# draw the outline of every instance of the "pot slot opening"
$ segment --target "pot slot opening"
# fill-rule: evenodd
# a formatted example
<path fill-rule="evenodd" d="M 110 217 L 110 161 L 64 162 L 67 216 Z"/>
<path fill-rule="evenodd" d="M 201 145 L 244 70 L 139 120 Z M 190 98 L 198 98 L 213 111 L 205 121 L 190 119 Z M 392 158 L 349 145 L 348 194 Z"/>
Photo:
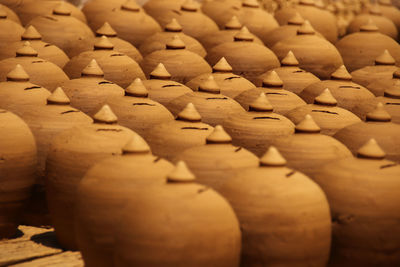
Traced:
<path fill-rule="evenodd" d="M 206 98 L 206 100 L 228 100 L 228 98 L 226 97 L 208 97 L 210 98 Z"/>
<path fill-rule="evenodd" d="M 271 92 L 267 92 L 266 95 L 288 95 L 284 93 Z"/>
<path fill-rule="evenodd" d="M 303 73 L 306 71 L 302 70 L 297 70 L 295 71 L 291 72 L 293 73 Z"/>
<path fill-rule="evenodd" d="M 312 112 L 317 112 L 330 114 L 335 115 L 340 115 L 336 112 L 333 112 L 325 110 L 312 110 Z"/>
<path fill-rule="evenodd" d="M 117 54 L 112 54 L 110 57 L 120 56 L 124 56 L 124 54 L 120 53 L 115 53 Z"/>
<path fill-rule="evenodd" d="M 99 85 L 106 84 L 115 84 L 113 82 L 107 81 L 102 81 L 98 83 Z"/>
<path fill-rule="evenodd" d="M 35 60 L 37 61 L 32 61 L 32 64 L 37 63 L 42 63 L 45 61 L 41 60 Z"/>
<path fill-rule="evenodd" d="M 200 188 L 198 191 L 198 194 L 200 194 L 208 190 L 210 188 L 208 187 L 202 187 L 204 188 Z"/>
<path fill-rule="evenodd" d="M 400 105 L 400 103 L 394 103 L 389 102 L 385 103 L 385 105 Z"/>
<path fill-rule="evenodd" d="M 360 87 L 356 86 L 349 86 L 341 85 L 343 86 L 339 86 L 339 88 L 352 89 L 362 89 Z"/>
<path fill-rule="evenodd" d="M 267 116 L 260 116 L 258 117 L 253 117 L 253 120 L 260 120 L 264 119 L 275 120 L 280 120 L 279 118 Z"/>
<path fill-rule="evenodd" d="M 154 104 L 146 103 L 134 103 L 131 105 L 136 106 L 156 106 Z"/>
<path fill-rule="evenodd" d="M 23 90 L 30 90 L 42 88 L 39 86 L 30 86 L 32 87 L 27 87 Z"/>
<path fill-rule="evenodd" d="M 226 80 L 239 79 L 242 77 L 236 76 L 230 76 L 232 77 L 228 77 L 223 80 Z"/>
<path fill-rule="evenodd" d="M 237 147 L 239 148 L 235 149 L 235 152 L 240 152 L 238 151 L 242 150 L 242 147 Z"/>
<path fill-rule="evenodd" d="M 44 16 L 44 18 L 49 20 L 58 21 L 56 18 L 49 16 Z"/>
<path fill-rule="evenodd" d="M 160 159 L 161 161 L 161 157 L 156 157 L 153 162 L 155 163 L 159 161 Z"/>
<path fill-rule="evenodd" d="M 391 163 L 393 164 L 388 164 L 380 166 L 380 169 L 383 169 L 392 167 L 397 166 L 397 163 Z"/>
<path fill-rule="evenodd" d="M 289 178 L 297 172 L 293 170 L 293 171 L 290 172 L 286 174 L 286 177 Z"/>
<path fill-rule="evenodd" d="M 102 128 L 95 130 L 98 132 L 104 131 L 105 132 L 120 132 L 123 130 L 121 129 L 111 129 Z"/>
<path fill-rule="evenodd" d="M 79 112 L 78 110 L 69 110 L 67 111 L 62 112 L 59 114 L 66 114 L 70 113 Z"/>
<path fill-rule="evenodd" d="M 208 130 L 208 128 L 206 127 L 181 127 L 182 130 Z"/>
<path fill-rule="evenodd" d="M 166 84 L 168 85 L 163 85 L 162 88 L 173 87 L 181 87 L 181 85 L 177 84 Z"/>
<path fill-rule="evenodd" d="M 181 16 L 183 14 L 178 10 L 173 10 L 171 11 Z"/>
<path fill-rule="evenodd" d="M 52 44 L 48 44 L 48 43 L 43 46 L 46 47 L 52 46 Z"/>

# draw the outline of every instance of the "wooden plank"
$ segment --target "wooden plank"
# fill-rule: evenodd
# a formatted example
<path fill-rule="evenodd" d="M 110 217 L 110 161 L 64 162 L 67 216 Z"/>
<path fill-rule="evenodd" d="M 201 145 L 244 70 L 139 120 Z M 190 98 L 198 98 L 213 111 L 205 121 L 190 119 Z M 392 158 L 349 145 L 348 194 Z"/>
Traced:
<path fill-rule="evenodd" d="M 30 261 L 14 265 L 9 266 L 12 267 L 50 267 L 48 266 L 55 267 L 83 267 L 84 265 L 80 252 L 76 252 L 68 251 L 63 253 L 62 253 Z"/>

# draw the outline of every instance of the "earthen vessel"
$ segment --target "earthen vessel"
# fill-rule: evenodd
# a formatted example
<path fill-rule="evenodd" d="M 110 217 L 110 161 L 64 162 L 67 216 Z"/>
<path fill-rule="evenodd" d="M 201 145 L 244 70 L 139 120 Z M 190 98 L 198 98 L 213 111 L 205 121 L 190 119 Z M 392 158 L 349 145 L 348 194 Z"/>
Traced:
<path fill-rule="evenodd" d="M 400 87 L 400 68 L 396 68 L 398 69 L 392 73 L 391 77 L 384 78 L 377 80 L 373 81 L 367 85 L 367 89 L 372 92 L 375 96 L 383 96 L 385 92 L 385 90 L 391 88 Z"/>

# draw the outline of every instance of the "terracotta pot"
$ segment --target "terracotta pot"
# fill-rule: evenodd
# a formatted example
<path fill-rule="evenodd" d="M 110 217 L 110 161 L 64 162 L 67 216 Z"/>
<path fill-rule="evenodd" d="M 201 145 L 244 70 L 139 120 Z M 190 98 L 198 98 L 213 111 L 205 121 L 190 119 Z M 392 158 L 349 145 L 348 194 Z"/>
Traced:
<path fill-rule="evenodd" d="M 338 31 L 336 18 L 333 14 L 326 10 L 321 9 L 315 6 L 315 2 L 312 0 L 300 0 L 298 4 L 292 7 L 288 6 L 284 7 L 279 10 L 275 12 L 275 18 L 280 25 L 284 25 L 298 12 L 304 19 L 309 21 L 313 27 L 320 33 L 329 41 L 332 43 L 336 43 L 338 36 Z"/>
<path fill-rule="evenodd" d="M 350 72 L 364 67 L 373 65 L 377 57 L 386 49 L 388 50 L 396 62 L 400 62 L 400 45 L 393 39 L 383 34 L 378 32 L 378 29 L 372 20 L 360 27 L 360 32 L 350 34 L 344 37 L 336 43 L 336 46 L 343 58 L 344 63 Z"/>
<path fill-rule="evenodd" d="M 209 50 L 206 59 L 210 65 L 214 65 L 224 56 L 233 68 L 235 74 L 240 75 L 253 82 L 258 76 L 264 72 L 274 68 L 279 67 L 279 61 L 273 52 L 266 47 L 255 43 L 252 34 L 250 34 L 247 28 L 243 27 L 235 36 L 233 42 L 229 42 L 223 43 Z"/>
<path fill-rule="evenodd" d="M 38 57 L 38 52 L 34 49 L 33 49 L 27 40 L 22 47 L 18 49 L 16 53 L 16 57 L 4 59 L 0 61 L 0 81 L 5 81 L 9 72 L 14 69 L 17 64 L 20 64 L 28 74 L 31 82 L 52 91 L 56 88 L 63 82 L 68 80 L 68 76 L 64 72 L 62 69 L 53 63 Z"/>
<path fill-rule="evenodd" d="M 273 107 L 268 100 L 265 94 L 261 93 L 259 97 L 254 102 L 249 105 L 249 110 L 245 112 L 234 114 L 226 119 L 223 123 L 223 125 L 228 134 L 232 137 L 234 146 L 235 145 L 243 147 L 249 150 L 258 156 L 262 156 L 270 145 L 270 141 L 278 137 L 287 136 L 294 133 L 294 125 L 290 120 L 283 116 L 273 112 Z"/>
<path fill-rule="evenodd" d="M 273 69 L 276 72 L 283 83 L 283 89 L 298 94 L 305 88 L 309 85 L 320 81 L 320 79 L 313 74 L 309 72 L 299 68 L 299 63 L 292 51 L 289 51 L 285 57 L 281 61 L 281 67 Z M 257 77 L 255 85 L 261 87 L 264 79 L 270 74 L 267 72 Z"/>
<path fill-rule="evenodd" d="M 386 80 L 392 78 L 393 74 L 399 67 L 395 66 L 396 62 L 394 58 L 390 55 L 389 51 L 385 49 L 383 53 L 375 59 L 375 65 L 371 66 L 366 66 L 358 70 L 351 72 L 352 78 L 354 82 L 367 87 L 371 83 L 376 80 Z"/>
<path fill-rule="evenodd" d="M 86 24 L 72 16 L 72 10 L 66 5 L 64 1 L 60 1 L 58 5 L 54 7 L 52 14 L 41 16 L 37 16 L 27 23 L 27 26 L 32 25 L 39 31 L 43 38 L 43 41 L 53 44 L 60 48 L 71 58 L 84 51 L 90 50 L 91 46 L 93 42 L 94 34 Z M 60 29 L 66 29 L 61 31 Z"/>
<path fill-rule="evenodd" d="M 193 104 L 189 103 L 177 116 L 175 120 L 162 123 L 156 125 L 149 130 L 145 137 L 146 140 L 149 144 L 154 154 L 172 161 L 176 161 L 178 155 L 185 150 L 189 148 L 198 146 L 205 145 L 207 136 L 211 134 L 214 128 L 206 123 L 201 122 L 202 118 Z"/>
<path fill-rule="evenodd" d="M 120 38 L 130 43 L 136 47 L 138 47 L 143 43 L 145 39 L 162 30 L 161 29 L 160 25 L 151 17 L 145 13 L 141 7 L 137 4 L 135 0 L 127 0 L 117 7 L 107 8 L 95 13 L 85 13 L 87 17 L 89 26 L 93 31 L 99 28 L 107 21 L 117 33 Z"/>
<path fill-rule="evenodd" d="M 18 16 L 13 9 L 10 9 L 14 6 L 13 3 L 7 3 L 6 4 L 7 0 L 1 0 L 0 3 L 0 10 L 2 10 L 1 13 L 5 12 L 7 14 L 7 18 L 17 23 L 17 24 L 21 24 L 21 22 Z M 17 0 L 19 1 L 21 0 Z"/>
<path fill-rule="evenodd" d="M 297 124 L 301 122 L 307 114 L 311 114 L 316 123 L 318 124 L 321 129 L 321 133 L 332 136 L 338 131 L 348 126 L 361 122 L 361 121 L 356 115 L 349 111 L 345 109 L 341 108 L 337 106 L 337 101 L 332 95 L 329 89 L 327 88 L 318 96 L 314 99 L 314 103 L 299 107 L 292 110 L 285 115 L 294 123 Z"/>
<path fill-rule="evenodd" d="M 378 2 L 379 4 L 379 8 L 383 16 L 387 17 L 389 19 L 395 24 L 398 31 L 400 31 L 400 12 L 398 8 L 392 4 L 391 0 L 379 0 Z"/>
<path fill-rule="evenodd" d="M 141 53 L 145 56 L 155 51 L 164 50 L 168 41 L 176 35 L 178 35 L 181 39 L 186 45 L 187 50 L 195 53 L 202 57 L 205 57 L 207 53 L 201 43 L 194 38 L 182 32 L 183 30 L 182 26 L 178 22 L 174 17 L 165 27 L 163 32 L 156 33 L 148 38 L 141 44 L 140 49 Z"/>
<path fill-rule="evenodd" d="M 221 94 L 219 87 L 211 74 L 208 79 L 198 86 L 198 91 L 188 93 L 173 100 L 166 106 L 175 116 L 189 103 L 193 103 L 201 115 L 202 121 L 213 126 L 220 124 L 229 116 L 236 113 L 245 111 L 236 101 L 231 98 Z"/>
<path fill-rule="evenodd" d="M 266 74 L 264 79 L 262 83 L 262 87 L 258 87 L 253 89 L 248 90 L 238 95 L 235 99 L 238 102 L 247 110 L 248 110 L 250 104 L 254 102 L 258 98 L 261 93 L 265 93 L 268 99 L 271 103 L 274 108 L 274 111 L 279 114 L 284 115 L 291 110 L 297 107 L 306 105 L 306 103 L 298 96 L 294 93 L 283 89 L 283 82 L 275 71 L 270 71 L 266 73 Z"/>
<path fill-rule="evenodd" d="M 76 244 L 74 223 L 75 197 L 78 184 L 90 167 L 101 160 L 111 156 L 121 154 L 121 149 L 131 138 L 137 134 L 130 130 L 117 124 L 117 118 L 108 106 L 104 106 L 94 117 L 94 121 L 93 125 L 77 127 L 64 131 L 53 139 L 48 154 L 46 165 L 46 178 L 48 206 L 59 244 L 63 247 L 72 250 L 77 248 Z"/>
<path fill-rule="evenodd" d="M 391 76 L 380 79 L 375 80 L 367 85 L 368 90 L 372 92 L 375 96 L 383 96 L 386 89 L 393 87 L 400 86 L 400 70 L 398 67 L 397 70 L 393 72 Z"/>
<path fill-rule="evenodd" d="M 201 74 L 211 72 L 211 68 L 205 60 L 201 56 L 186 49 L 186 44 L 180 39 L 179 35 L 174 35 L 173 39 L 169 39 L 164 50 L 155 51 L 145 57 L 143 62 L 142 67 L 146 75 L 150 77 L 150 74 L 159 63 L 163 63 L 168 70 L 172 74 L 172 79 L 178 82 L 185 83 L 191 79 Z"/>
<path fill-rule="evenodd" d="M 382 148 L 386 151 L 388 159 L 393 161 L 400 162 L 400 140 L 397 138 L 400 133 L 400 125 L 392 122 L 392 116 L 386 111 L 386 107 L 383 106 L 382 102 L 379 102 L 372 111 L 365 114 L 365 122 L 360 122 L 346 127 L 337 132 L 337 133 L 333 136 L 344 144 L 356 155 L 359 147 L 371 138 L 375 138 Z"/>
<path fill-rule="evenodd" d="M 117 9 L 121 7 L 126 1 L 127 0 L 115 0 L 111 1 L 107 0 L 89 0 L 84 3 L 84 4 L 82 8 L 82 11 L 85 15 L 88 20 L 89 20 L 93 17 L 103 12 L 105 12 L 113 9 Z"/>
<path fill-rule="evenodd" d="M 127 202 L 139 192 L 151 186 L 158 185 L 164 185 L 166 175 L 174 169 L 173 165 L 167 161 L 156 157 L 152 155 L 148 146 L 142 138 L 135 136 L 126 146 L 122 148 L 122 155 L 108 158 L 103 160 L 91 167 L 80 182 L 77 190 L 76 211 L 76 217 L 75 221 L 76 229 L 76 238 L 78 246 L 81 252 L 86 266 L 106 267 L 113 266 L 113 257 L 115 244 L 115 234 L 120 226 L 119 222 Z M 107 210 L 107 216 L 102 212 Z"/>
<path fill-rule="evenodd" d="M 0 48 L 3 49 L 7 49 L 8 44 L 15 42 L 19 40 L 24 31 L 24 28 L 19 24 L 8 17 L 9 15 L 3 6 L 0 6 Z"/>
<path fill-rule="evenodd" d="M 234 16 L 238 16 L 242 7 L 242 0 L 214 0 L 212 1 L 203 1 L 202 6 L 202 11 L 208 16 L 215 21 L 220 28 L 223 29 L 226 23 Z"/>
<path fill-rule="evenodd" d="M 221 94 L 225 95 L 232 98 L 247 90 L 255 88 L 255 85 L 246 79 L 240 76 L 233 74 L 233 69 L 229 64 L 223 56 L 213 67 L 213 76 L 215 81 L 220 88 Z M 209 74 L 202 74 L 189 81 L 186 85 L 192 89 L 192 90 L 196 91 L 201 84 L 209 78 Z"/>
<path fill-rule="evenodd" d="M 288 165 L 306 174 L 312 178 L 314 178 L 314 176 L 322 166 L 333 161 L 351 157 L 352 155 L 350 150 L 344 145 L 332 137 L 320 133 L 321 129 L 315 122 L 311 116 L 312 115 L 307 114 L 304 119 L 304 120 L 297 124 L 295 129 L 296 133 L 293 135 L 286 137 L 274 139 L 272 142 L 288 161 Z"/>
<path fill-rule="evenodd" d="M 21 118 L 6 110 L 0 109 L 0 133 L 1 137 L 0 146 L 1 153 L 0 176 L 0 185 L 2 189 L 0 194 L 1 198 L 0 207 L 1 216 L 0 225 L 0 238 L 12 238 L 17 232 L 17 228 L 21 220 L 21 215 L 24 210 L 25 205 L 31 194 L 31 189 L 35 179 L 36 155 L 36 145 L 35 140 L 29 128 Z"/>
<path fill-rule="evenodd" d="M 172 9 L 174 9 L 179 10 L 181 6 L 185 1 L 186 0 L 149 0 L 143 5 L 143 9 L 151 16 L 155 18 L 162 14 L 166 11 Z"/>
<path fill-rule="evenodd" d="M 303 25 L 299 28 L 296 36 L 285 39 L 277 43 L 272 47 L 272 51 L 277 55 L 280 60 L 284 58 L 290 50 L 293 52 L 300 63 L 299 67 L 314 74 L 322 79 L 327 79 L 331 73 L 344 63 L 337 49 L 330 43 L 326 40 L 318 36 L 308 21 L 305 21 Z"/>
<path fill-rule="evenodd" d="M 13 57 L 16 55 L 16 51 L 21 48 L 26 41 L 29 41 L 33 49 L 35 49 L 38 53 L 38 57 L 42 58 L 55 64 L 61 68 L 65 67 L 64 66 L 69 60 L 68 56 L 61 49 L 56 46 L 42 41 L 42 37 L 38 31 L 32 26 L 28 26 L 24 33 L 20 36 L 20 40 L 9 44 L 1 49 L 0 50 L 0 59 L 3 59 Z"/>
<path fill-rule="evenodd" d="M 154 186 L 146 190 L 138 191 L 129 203 L 123 214 L 116 240 L 116 257 L 115 266 L 190 266 L 194 267 L 207 266 L 234 267 L 240 266 L 241 235 L 237 218 L 229 203 L 221 196 L 213 190 L 202 185 L 197 184 L 193 174 L 189 171 L 183 162 L 179 162 L 175 170 L 167 176 L 167 181 L 162 186 Z"/>
<path fill-rule="evenodd" d="M 114 45 L 109 41 L 107 37 L 103 36 L 94 45 L 93 50 L 84 52 L 73 58 L 68 62 L 64 68 L 65 71 L 71 79 L 78 78 L 81 76 L 81 71 L 94 59 L 95 59 L 103 71 L 105 79 L 115 83 L 124 88 L 128 86 L 136 78 L 144 79 L 145 77 L 143 72 L 138 63 L 128 56 L 118 51 L 114 50 Z"/>
<path fill-rule="evenodd" d="M 318 185 L 313 182 L 310 178 L 299 172 L 286 167 L 286 161 L 274 147 L 270 147 L 266 154 L 260 159 L 260 167 L 255 167 L 240 171 L 236 176 L 226 181 L 220 188 L 221 194 L 228 199 L 236 213 L 240 222 L 243 236 L 241 266 L 291 266 L 294 262 L 299 266 L 326 266 L 329 257 L 331 238 L 331 221 L 328 203 L 324 194 Z"/>
<path fill-rule="evenodd" d="M 139 77 L 125 90 L 125 96 L 119 96 L 109 97 L 105 102 L 110 106 L 117 116 L 121 125 L 131 129 L 140 135 L 145 137 L 153 126 L 165 122 L 171 121 L 175 118 L 164 106 L 157 102 L 152 100 L 148 96 L 149 94 L 146 88 L 143 84 Z"/>
<path fill-rule="evenodd" d="M 400 244 L 399 239 L 400 233 L 397 227 L 399 204 L 399 188 L 400 166 L 384 158 L 386 153 L 376 144 L 376 140 L 372 140 L 358 150 L 358 158 L 348 158 L 333 162 L 322 168 L 315 178 L 326 194 L 331 208 L 333 227 L 333 237 L 331 261 L 331 266 L 397 266 L 400 262 L 400 255 L 390 253 L 390 251 L 398 251 Z M 366 203 L 373 203 L 373 205 L 366 205 Z"/>
<path fill-rule="evenodd" d="M 150 80 L 144 80 L 143 83 L 148 90 L 149 94 L 149 98 L 160 103 L 165 106 L 168 106 L 169 103 L 176 98 L 188 93 L 192 92 L 192 90 L 186 86 L 180 83 L 171 80 L 171 74 L 166 70 L 165 66 L 160 62 L 150 74 Z"/>
<path fill-rule="evenodd" d="M 343 65 L 331 74 L 330 80 L 326 80 L 315 83 L 310 85 L 303 90 L 299 95 L 308 103 L 312 103 L 316 97 L 320 94 L 328 87 L 334 97 L 337 101 L 338 106 L 346 109 L 350 110 L 356 105 L 362 102 L 370 100 L 375 96 L 364 87 L 356 83 L 352 82 L 352 77 L 344 65 Z"/>

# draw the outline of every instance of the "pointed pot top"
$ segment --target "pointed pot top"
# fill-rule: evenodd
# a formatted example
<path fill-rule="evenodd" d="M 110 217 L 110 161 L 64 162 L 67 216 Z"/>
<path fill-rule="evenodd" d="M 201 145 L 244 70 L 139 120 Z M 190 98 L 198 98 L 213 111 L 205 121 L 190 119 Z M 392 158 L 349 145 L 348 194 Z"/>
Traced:
<path fill-rule="evenodd" d="M 372 138 L 360 148 L 357 153 L 357 157 L 359 158 L 378 159 L 384 159 L 386 156 L 386 154 L 378 144 L 374 138 Z"/>
<path fill-rule="evenodd" d="M 297 59 L 291 50 L 287 53 L 287 54 L 281 61 L 281 65 L 284 66 L 299 66 L 299 63 Z"/>
<path fill-rule="evenodd" d="M 251 103 L 249 105 L 249 111 L 264 112 L 271 112 L 273 111 L 273 107 L 266 96 L 266 94 L 265 93 L 261 93 L 257 99 Z"/>
<path fill-rule="evenodd" d="M 136 2 L 135 0 L 127 0 L 126 2 L 121 5 L 121 9 L 123 10 L 135 12 L 139 12 L 140 11 L 140 7 Z"/>
<path fill-rule="evenodd" d="M 213 67 L 212 66 L 213 72 L 226 73 L 231 73 L 233 69 L 232 68 L 229 64 L 225 58 L 226 57 L 222 57 Z"/>
<path fill-rule="evenodd" d="M 331 80 L 337 80 L 350 81 L 352 80 L 352 76 L 351 75 L 348 71 L 346 67 L 343 65 L 341 65 L 338 69 L 331 74 Z"/>
<path fill-rule="evenodd" d="M 331 93 L 329 89 L 327 87 L 323 92 L 314 99 L 314 104 L 320 105 L 331 106 L 335 106 L 337 105 L 337 101 Z"/>
<path fill-rule="evenodd" d="M 154 79 L 167 80 L 171 79 L 171 74 L 168 72 L 163 63 L 159 63 L 155 68 L 150 74 L 150 79 Z"/>
<path fill-rule="evenodd" d="M 316 123 L 312 117 L 311 115 L 307 114 L 304 119 L 297 124 L 295 128 L 295 132 L 298 133 L 320 133 L 321 129 Z"/>
<path fill-rule="evenodd" d="M 220 94 L 220 88 L 218 84 L 216 83 L 214 78 L 212 74 L 210 74 L 206 80 L 199 84 L 198 91 L 201 92 L 211 93 L 216 94 Z"/>
<path fill-rule="evenodd" d="M 199 5 L 196 1 L 190 0 L 186 0 L 181 6 L 181 10 L 193 12 L 195 12 L 199 9 Z"/>
<path fill-rule="evenodd" d="M 278 167 L 285 166 L 287 163 L 286 159 L 283 157 L 277 149 L 276 147 L 272 146 L 270 146 L 266 152 L 260 159 L 260 166 L 273 167 Z"/>
<path fill-rule="evenodd" d="M 395 65 L 396 61 L 395 60 L 386 48 L 384 51 L 384 52 L 375 59 L 375 65 Z"/>
<path fill-rule="evenodd" d="M 55 15 L 66 16 L 70 16 L 72 12 L 69 7 L 68 7 L 64 1 L 60 1 L 58 5 L 53 9 L 53 14 Z"/>
<path fill-rule="evenodd" d="M 182 32 L 183 28 L 182 27 L 175 18 L 173 18 L 170 23 L 168 23 L 165 27 L 165 31 L 168 32 Z"/>
<path fill-rule="evenodd" d="M 172 49 L 170 50 L 179 49 L 185 49 L 186 45 L 185 44 L 178 35 L 174 35 L 173 38 L 168 41 L 166 45 L 166 49 Z"/>
<path fill-rule="evenodd" d="M 234 35 L 234 41 L 246 41 L 250 42 L 254 41 L 254 36 L 251 34 L 246 26 L 243 26 L 239 32 Z"/>
<path fill-rule="evenodd" d="M 383 122 L 390 122 L 391 120 L 391 116 L 385 109 L 382 103 L 380 102 L 379 102 L 374 110 L 366 114 L 366 121 Z"/>
<path fill-rule="evenodd" d="M 17 64 L 7 75 L 6 77 L 7 81 L 21 82 L 25 82 L 29 81 L 30 77 L 29 76 L 22 66 L 19 64 Z"/>
<path fill-rule="evenodd" d="M 232 142 L 232 138 L 229 135 L 223 128 L 221 125 L 216 125 L 212 133 L 206 138 L 206 143 L 209 144 L 229 144 Z"/>
<path fill-rule="evenodd" d="M 224 25 L 225 29 L 230 30 L 239 30 L 241 29 L 243 25 L 242 24 L 237 17 L 238 16 L 234 16 Z"/>
<path fill-rule="evenodd" d="M 256 0 L 243 0 L 242 2 L 242 6 L 244 7 L 259 8 L 260 6 L 258 1 Z"/>
<path fill-rule="evenodd" d="M 262 82 L 262 86 L 265 87 L 276 87 L 280 88 L 283 87 L 283 82 L 280 78 L 278 74 L 273 70 L 267 72 L 265 77 Z"/>
<path fill-rule="evenodd" d="M 117 123 L 118 120 L 116 115 L 113 112 L 109 106 L 109 105 L 105 104 L 107 105 L 103 105 L 97 113 L 93 116 L 94 122 L 95 123 L 99 123 L 112 124 Z"/>
<path fill-rule="evenodd" d="M 371 18 L 369 18 L 366 24 L 365 24 L 360 27 L 360 31 L 363 32 L 376 32 L 380 30 L 378 28 Z"/>
<path fill-rule="evenodd" d="M 38 56 L 38 52 L 33 48 L 32 47 L 29 41 L 25 41 L 27 42 L 24 42 L 23 46 L 16 51 L 16 57 L 36 57 Z"/>
<path fill-rule="evenodd" d="M 103 35 L 103 36 L 99 37 L 101 38 L 97 40 L 94 45 L 94 50 L 112 50 L 114 49 L 114 45 L 111 43 L 107 37 Z"/>
<path fill-rule="evenodd" d="M 57 87 L 47 99 L 47 104 L 58 105 L 68 105 L 70 104 L 70 100 L 61 87 Z"/>
<path fill-rule="evenodd" d="M 305 21 L 303 17 L 296 11 L 295 15 L 291 17 L 288 21 L 288 24 L 291 25 L 303 25 Z"/>
<path fill-rule="evenodd" d="M 81 75 L 83 77 L 104 77 L 104 73 L 99 65 L 95 59 L 92 59 L 88 65 L 82 70 Z"/>
<path fill-rule="evenodd" d="M 178 114 L 176 119 L 179 120 L 191 122 L 200 122 L 201 120 L 201 116 L 195 107 L 192 103 L 188 103 L 184 109 Z"/>
<path fill-rule="evenodd" d="M 144 139 L 138 135 L 134 135 L 130 141 L 122 148 L 122 152 L 124 155 L 129 154 L 148 154 L 151 152 L 150 148 Z"/>
<path fill-rule="evenodd" d="M 297 34 L 300 35 L 311 35 L 315 34 L 315 32 L 314 28 L 313 28 L 308 20 L 305 20 L 303 24 L 301 25 L 297 31 Z"/>
<path fill-rule="evenodd" d="M 189 169 L 184 161 L 178 161 L 173 171 L 167 175 L 167 183 L 191 183 L 195 181 L 196 180 L 195 176 Z"/>
<path fill-rule="evenodd" d="M 38 32 L 34 26 L 31 25 L 27 27 L 24 32 L 21 36 L 21 40 L 41 40 L 42 38 L 41 34 Z"/>
<path fill-rule="evenodd" d="M 128 96 L 138 97 L 147 98 L 148 96 L 148 91 L 140 78 L 136 78 L 125 90 L 125 95 Z"/>
<path fill-rule="evenodd" d="M 117 33 L 115 31 L 108 22 L 105 22 L 101 27 L 96 30 L 96 36 L 103 36 L 103 35 L 107 37 L 117 37 Z"/>

